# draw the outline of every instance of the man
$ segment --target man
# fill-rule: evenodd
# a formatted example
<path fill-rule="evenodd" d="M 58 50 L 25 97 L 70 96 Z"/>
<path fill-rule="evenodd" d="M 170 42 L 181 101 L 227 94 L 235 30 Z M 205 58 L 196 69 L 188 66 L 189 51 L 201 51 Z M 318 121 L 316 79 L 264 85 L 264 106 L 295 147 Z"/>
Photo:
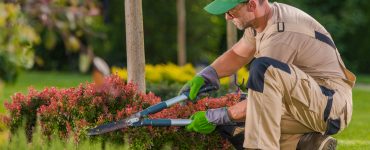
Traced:
<path fill-rule="evenodd" d="M 194 100 L 200 88 L 208 85 L 219 86 L 219 78 L 230 76 L 243 66 L 254 60 L 250 65 L 250 75 L 247 83 L 248 93 L 248 99 L 230 107 L 197 112 L 192 116 L 193 122 L 187 126 L 187 130 L 203 133 L 209 133 L 215 130 L 215 126 L 240 121 L 245 121 L 244 141 L 243 148 L 251 149 L 336 149 L 336 140 L 329 136 L 338 133 L 348 126 L 352 115 L 352 90 L 356 77 L 349 71 L 345 67 L 333 41 L 326 29 L 310 16 L 297 8 L 281 3 L 270 3 L 266 0 L 216 0 L 205 7 L 206 11 L 214 15 L 224 14 L 226 19 L 233 22 L 238 29 L 245 31 L 243 36 L 234 46 L 219 57 L 210 65 L 196 75 L 196 76 L 184 86 L 190 88 L 190 99 Z"/>

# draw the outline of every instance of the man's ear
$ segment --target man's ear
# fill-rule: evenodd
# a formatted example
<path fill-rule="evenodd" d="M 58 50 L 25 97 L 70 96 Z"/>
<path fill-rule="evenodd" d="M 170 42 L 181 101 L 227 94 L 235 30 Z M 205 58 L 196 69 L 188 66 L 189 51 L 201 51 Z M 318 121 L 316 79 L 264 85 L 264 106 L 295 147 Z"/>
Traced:
<path fill-rule="evenodd" d="M 256 10 L 257 6 L 257 0 L 250 0 L 247 5 L 247 11 L 250 12 L 254 12 Z"/>

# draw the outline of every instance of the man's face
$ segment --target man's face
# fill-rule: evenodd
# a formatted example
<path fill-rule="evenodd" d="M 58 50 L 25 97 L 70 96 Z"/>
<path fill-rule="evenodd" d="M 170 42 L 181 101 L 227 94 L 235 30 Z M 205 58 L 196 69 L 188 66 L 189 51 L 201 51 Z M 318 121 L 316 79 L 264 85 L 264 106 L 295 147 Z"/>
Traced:
<path fill-rule="evenodd" d="M 235 7 L 227 12 L 226 11 L 225 16 L 226 20 L 231 20 L 234 24 L 239 30 L 243 30 L 249 27 L 254 27 L 255 22 L 255 18 L 256 18 L 253 12 L 248 11 L 248 7 L 249 3 L 241 3 Z"/>

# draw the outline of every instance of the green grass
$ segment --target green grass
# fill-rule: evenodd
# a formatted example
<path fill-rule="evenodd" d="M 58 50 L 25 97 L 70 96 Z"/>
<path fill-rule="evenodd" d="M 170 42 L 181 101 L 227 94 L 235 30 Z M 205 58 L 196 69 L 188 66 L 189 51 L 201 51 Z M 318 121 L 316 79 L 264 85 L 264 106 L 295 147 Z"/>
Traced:
<path fill-rule="evenodd" d="M 52 87 L 52 86 L 60 88 L 65 88 L 77 86 L 81 83 L 84 83 L 88 81 L 90 82 L 92 80 L 91 76 L 87 75 L 84 75 L 76 73 L 53 72 L 25 72 L 21 74 L 20 75 L 17 81 L 14 85 L 6 85 L 3 90 L 2 94 L 0 96 L 0 114 L 1 114 L 5 113 L 5 109 L 3 104 L 5 100 L 10 100 L 10 96 L 17 92 L 26 93 L 28 92 L 28 87 L 32 86 L 33 87 L 38 90 L 41 90 L 46 87 Z"/>
<path fill-rule="evenodd" d="M 337 149 L 347 150 L 351 150 L 349 149 L 355 150 L 370 149 L 370 116 L 369 118 L 370 110 L 370 90 L 360 89 L 355 89 L 353 93 L 353 114 L 351 122 L 348 128 L 338 135 L 334 136 L 339 140 L 339 148 Z"/>
<path fill-rule="evenodd" d="M 96 141 L 87 141 L 89 140 L 80 141 L 77 146 L 77 144 L 75 144 L 74 140 L 71 136 L 71 138 L 66 140 L 62 140 L 56 136 L 52 136 L 53 140 L 49 141 L 44 138 L 41 134 L 39 127 L 37 127 L 35 133 L 33 134 L 32 143 L 28 143 L 24 134 L 24 130 L 19 130 L 16 134 L 12 136 L 12 141 L 7 141 L 9 140 L 3 141 L 5 143 L 0 144 L 0 150 L 4 149 L 5 150 L 60 150 L 101 150 L 102 148 L 102 142 Z M 106 143 L 105 146 L 105 150 L 118 150 L 116 149 L 124 150 L 128 150 L 129 148 L 129 144 L 125 142 L 124 146 L 115 145 L 110 143 Z"/>
<path fill-rule="evenodd" d="M 357 150 L 370 149 L 370 116 L 369 118 L 370 110 L 370 88 L 360 88 L 355 88 L 353 92 L 353 115 L 352 120 L 348 128 L 338 135 L 334 137 L 338 139 L 339 143 L 338 150 Z M 39 90 L 43 89 L 45 87 L 49 87 L 53 86 L 62 88 L 69 87 L 73 87 L 78 85 L 87 81 L 91 81 L 91 77 L 88 75 L 84 75 L 71 73 L 49 72 L 27 72 L 19 76 L 18 82 L 13 85 L 6 85 L 0 100 L 0 114 L 5 112 L 3 105 L 4 98 L 10 100 L 10 96 L 17 92 L 26 93 L 29 86 L 33 86 L 35 88 Z M 52 145 L 56 145 L 53 147 L 48 147 L 51 149 L 64 149 L 67 147 L 74 149 L 72 144 L 64 144 L 59 141 L 55 141 Z M 18 139 L 21 141 L 10 143 L 6 146 L 10 147 L 15 147 L 24 146 L 30 146 L 21 138 Z M 370 84 L 370 76 L 359 76 L 358 82 L 366 84 Z M 2 141 L 2 139 L 6 139 L 7 133 L 5 132 L 0 132 L 0 141 Z M 32 146 L 35 148 L 40 148 L 37 143 Z M 99 145 L 92 146 L 93 150 L 100 146 Z M 89 143 L 85 144 L 88 150 L 90 148 Z M 85 145 L 78 148 L 84 149 Z M 0 145 L 5 143 L 0 142 Z"/>

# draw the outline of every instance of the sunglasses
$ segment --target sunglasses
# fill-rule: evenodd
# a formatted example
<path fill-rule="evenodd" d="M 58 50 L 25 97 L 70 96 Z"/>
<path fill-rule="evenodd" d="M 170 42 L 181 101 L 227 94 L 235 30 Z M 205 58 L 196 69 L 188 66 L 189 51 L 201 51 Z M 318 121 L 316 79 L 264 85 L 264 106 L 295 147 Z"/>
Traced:
<path fill-rule="evenodd" d="M 232 9 L 226 12 L 225 14 L 230 18 L 235 18 L 237 17 L 233 14 L 237 14 L 235 13 L 241 9 L 241 6 L 243 6 L 249 2 L 249 0 L 248 1 L 242 2 L 238 5 Z"/>

